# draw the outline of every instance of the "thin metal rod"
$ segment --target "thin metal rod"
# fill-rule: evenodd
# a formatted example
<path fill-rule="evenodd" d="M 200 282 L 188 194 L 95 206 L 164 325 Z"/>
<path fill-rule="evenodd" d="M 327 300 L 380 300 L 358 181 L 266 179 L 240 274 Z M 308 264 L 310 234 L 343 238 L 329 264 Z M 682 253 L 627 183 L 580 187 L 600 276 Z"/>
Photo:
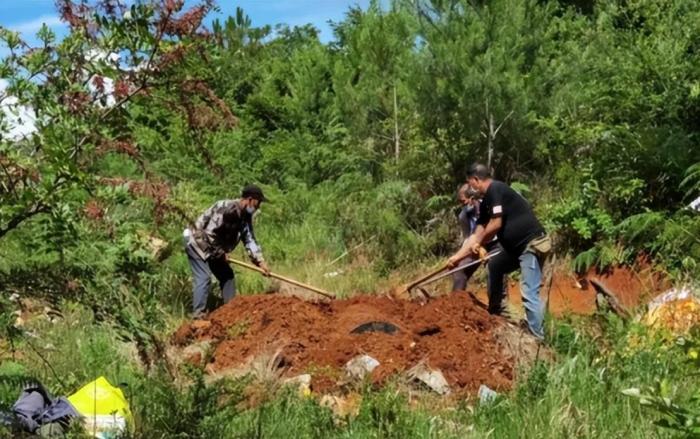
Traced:
<path fill-rule="evenodd" d="M 434 282 L 444 278 L 451 274 L 481 263 L 487 261 L 491 258 L 501 253 L 502 251 L 498 250 L 492 253 L 488 253 L 484 258 L 474 260 L 464 265 L 461 265 L 447 271 L 448 272 L 438 274 L 432 277 L 426 279 L 411 287 L 412 288 L 419 286 L 423 286 Z"/>

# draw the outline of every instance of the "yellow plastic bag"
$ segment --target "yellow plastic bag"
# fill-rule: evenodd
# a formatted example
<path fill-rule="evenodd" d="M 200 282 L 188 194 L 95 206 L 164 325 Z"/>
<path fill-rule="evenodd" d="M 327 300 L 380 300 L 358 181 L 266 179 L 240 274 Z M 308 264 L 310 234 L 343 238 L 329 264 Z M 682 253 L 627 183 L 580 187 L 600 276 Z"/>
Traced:
<path fill-rule="evenodd" d="M 121 389 L 113 386 L 103 377 L 99 377 L 94 381 L 85 385 L 72 395 L 68 396 L 68 400 L 83 417 L 85 430 L 96 437 L 101 438 L 106 438 L 125 431 L 133 424 L 133 418 L 127 401 Z"/>

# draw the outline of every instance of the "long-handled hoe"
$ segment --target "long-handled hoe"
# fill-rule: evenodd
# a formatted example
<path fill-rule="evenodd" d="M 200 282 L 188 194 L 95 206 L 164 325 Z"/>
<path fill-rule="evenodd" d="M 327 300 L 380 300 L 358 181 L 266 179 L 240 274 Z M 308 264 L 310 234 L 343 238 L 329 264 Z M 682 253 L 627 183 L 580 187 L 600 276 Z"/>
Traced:
<path fill-rule="evenodd" d="M 426 298 L 430 298 L 432 296 L 423 288 L 429 284 L 435 282 L 461 270 L 468 268 L 475 265 L 484 263 L 494 256 L 501 253 L 500 249 L 487 254 L 483 248 L 481 248 L 479 260 L 478 258 L 466 264 L 457 266 L 451 269 L 446 265 L 442 266 L 436 270 L 425 275 L 407 285 L 404 292 L 410 296 L 413 289 L 418 289 Z"/>
<path fill-rule="evenodd" d="M 276 279 L 307 290 L 323 296 L 330 299 L 335 299 L 334 295 L 326 291 L 321 289 L 295 280 L 275 273 L 270 272 L 269 277 Z M 242 261 L 230 258 L 229 261 L 234 264 L 257 272 L 262 274 L 266 274 L 263 270 L 256 266 Z"/>

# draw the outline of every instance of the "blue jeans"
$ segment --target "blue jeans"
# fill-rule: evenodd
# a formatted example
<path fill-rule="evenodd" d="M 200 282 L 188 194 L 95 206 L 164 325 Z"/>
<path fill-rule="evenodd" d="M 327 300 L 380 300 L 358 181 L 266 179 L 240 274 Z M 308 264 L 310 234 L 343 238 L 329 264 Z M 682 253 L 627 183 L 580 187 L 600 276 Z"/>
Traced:
<path fill-rule="evenodd" d="M 507 302 L 507 288 L 506 275 L 520 268 L 521 278 L 520 283 L 522 300 L 529 329 L 539 340 L 544 338 L 543 322 L 544 318 L 544 311 L 539 293 L 542 280 L 541 262 L 535 253 L 528 251 L 518 254 L 514 254 L 503 250 L 500 254 L 493 257 L 489 262 L 488 267 L 489 271 L 488 280 L 489 312 L 493 314 L 502 314 Z"/>
<path fill-rule="evenodd" d="M 222 293 L 224 303 L 228 303 L 236 295 L 236 289 L 234 272 L 224 257 L 212 259 L 203 260 L 195 250 L 191 248 L 191 244 L 186 244 L 185 249 L 192 272 L 193 278 L 193 317 L 202 317 L 206 312 L 207 301 L 211 284 L 211 276 L 213 273 L 219 283 Z"/>

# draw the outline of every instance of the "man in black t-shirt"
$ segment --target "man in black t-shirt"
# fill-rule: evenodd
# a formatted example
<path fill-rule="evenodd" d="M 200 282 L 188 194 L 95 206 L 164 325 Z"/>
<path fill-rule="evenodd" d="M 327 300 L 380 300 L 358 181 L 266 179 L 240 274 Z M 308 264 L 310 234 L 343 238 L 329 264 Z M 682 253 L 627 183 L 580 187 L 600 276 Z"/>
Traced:
<path fill-rule="evenodd" d="M 500 314 L 504 311 L 507 298 L 506 275 L 520 268 L 521 272 L 521 292 L 529 329 L 537 338 L 544 339 L 543 321 L 544 313 L 539 294 L 542 277 L 542 260 L 547 251 L 549 242 L 542 226 L 537 219 L 528 202 L 519 194 L 503 182 L 492 179 L 489 170 L 483 164 L 474 164 L 469 168 L 467 180 L 471 187 L 484 195 L 481 205 L 479 218 L 475 232 L 464 243 L 461 249 L 447 261 L 449 266 L 456 266 L 465 256 L 478 253 L 479 247 L 497 235 L 503 251 L 489 260 L 488 267 L 488 285 L 489 311 L 493 314 Z"/>

